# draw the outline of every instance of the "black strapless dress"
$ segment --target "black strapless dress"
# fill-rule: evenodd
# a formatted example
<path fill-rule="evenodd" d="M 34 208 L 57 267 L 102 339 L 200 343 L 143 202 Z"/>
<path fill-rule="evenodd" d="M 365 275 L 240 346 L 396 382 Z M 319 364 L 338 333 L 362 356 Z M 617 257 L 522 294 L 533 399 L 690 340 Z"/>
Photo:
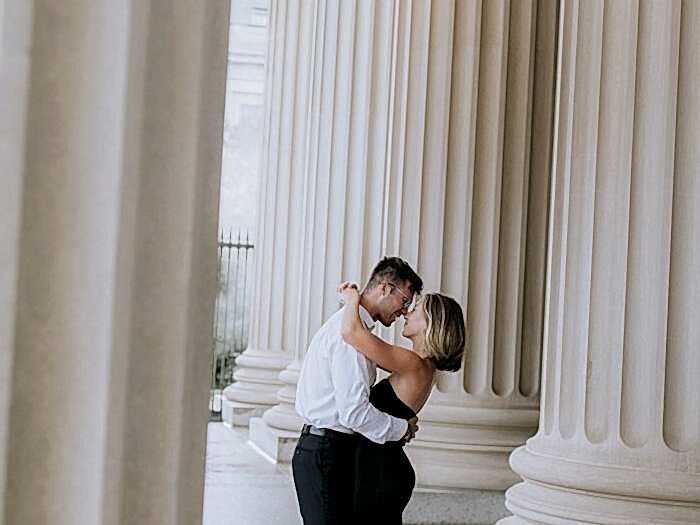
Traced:
<path fill-rule="evenodd" d="M 402 512 L 410 500 L 415 483 L 415 472 L 403 449 L 403 442 L 389 442 L 380 445 L 360 436 L 357 454 L 355 496 L 355 509 L 359 523 L 379 523 L 383 525 L 402 524 Z M 393 416 L 408 420 L 415 416 L 415 412 L 398 398 L 390 382 L 385 378 L 371 388 L 370 401 L 376 408 Z"/>

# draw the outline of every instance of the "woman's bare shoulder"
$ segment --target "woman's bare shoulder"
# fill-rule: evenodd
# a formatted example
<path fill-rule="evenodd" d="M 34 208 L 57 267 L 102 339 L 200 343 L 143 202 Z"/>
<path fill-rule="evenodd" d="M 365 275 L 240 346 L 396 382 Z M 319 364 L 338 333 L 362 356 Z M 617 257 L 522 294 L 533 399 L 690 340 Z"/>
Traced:
<path fill-rule="evenodd" d="M 404 393 L 405 397 L 413 401 L 410 405 L 415 405 L 417 400 L 422 400 L 421 406 L 429 395 L 433 387 L 434 369 L 429 363 L 424 363 L 410 370 L 399 373 L 394 373 L 391 380 L 393 385 Z M 421 361 L 425 360 L 419 358 Z"/>

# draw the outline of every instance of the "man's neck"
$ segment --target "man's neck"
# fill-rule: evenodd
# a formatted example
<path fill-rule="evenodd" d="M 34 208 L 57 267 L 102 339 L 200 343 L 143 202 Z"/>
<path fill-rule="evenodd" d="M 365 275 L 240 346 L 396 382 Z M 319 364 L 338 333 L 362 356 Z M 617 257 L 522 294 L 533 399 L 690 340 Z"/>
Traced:
<path fill-rule="evenodd" d="M 360 301 L 359 303 L 370 315 L 374 321 L 377 321 L 377 317 L 376 310 L 374 306 L 365 293 L 363 292 L 360 297 Z"/>

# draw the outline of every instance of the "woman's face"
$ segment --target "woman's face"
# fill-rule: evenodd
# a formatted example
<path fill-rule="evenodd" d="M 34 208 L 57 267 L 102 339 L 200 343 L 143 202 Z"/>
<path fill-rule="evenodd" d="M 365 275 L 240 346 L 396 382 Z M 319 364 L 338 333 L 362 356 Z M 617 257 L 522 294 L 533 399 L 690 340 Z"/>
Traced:
<path fill-rule="evenodd" d="M 402 334 L 405 337 L 410 338 L 418 334 L 424 334 L 427 329 L 427 320 L 425 314 L 423 301 L 421 299 L 411 311 L 410 311 L 404 316 L 405 322 Z"/>

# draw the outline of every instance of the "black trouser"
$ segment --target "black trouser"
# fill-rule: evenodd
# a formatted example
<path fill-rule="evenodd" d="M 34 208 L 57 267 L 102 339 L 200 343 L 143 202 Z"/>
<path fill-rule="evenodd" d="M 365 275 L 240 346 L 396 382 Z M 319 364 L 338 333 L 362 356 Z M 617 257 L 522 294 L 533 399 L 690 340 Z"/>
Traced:
<path fill-rule="evenodd" d="M 355 523 L 353 508 L 355 481 L 355 455 L 357 443 L 357 436 L 336 436 L 330 433 L 324 437 L 311 434 L 302 434 L 296 447 L 292 463 L 293 476 L 302 517 L 305 525 L 339 525 Z"/>

